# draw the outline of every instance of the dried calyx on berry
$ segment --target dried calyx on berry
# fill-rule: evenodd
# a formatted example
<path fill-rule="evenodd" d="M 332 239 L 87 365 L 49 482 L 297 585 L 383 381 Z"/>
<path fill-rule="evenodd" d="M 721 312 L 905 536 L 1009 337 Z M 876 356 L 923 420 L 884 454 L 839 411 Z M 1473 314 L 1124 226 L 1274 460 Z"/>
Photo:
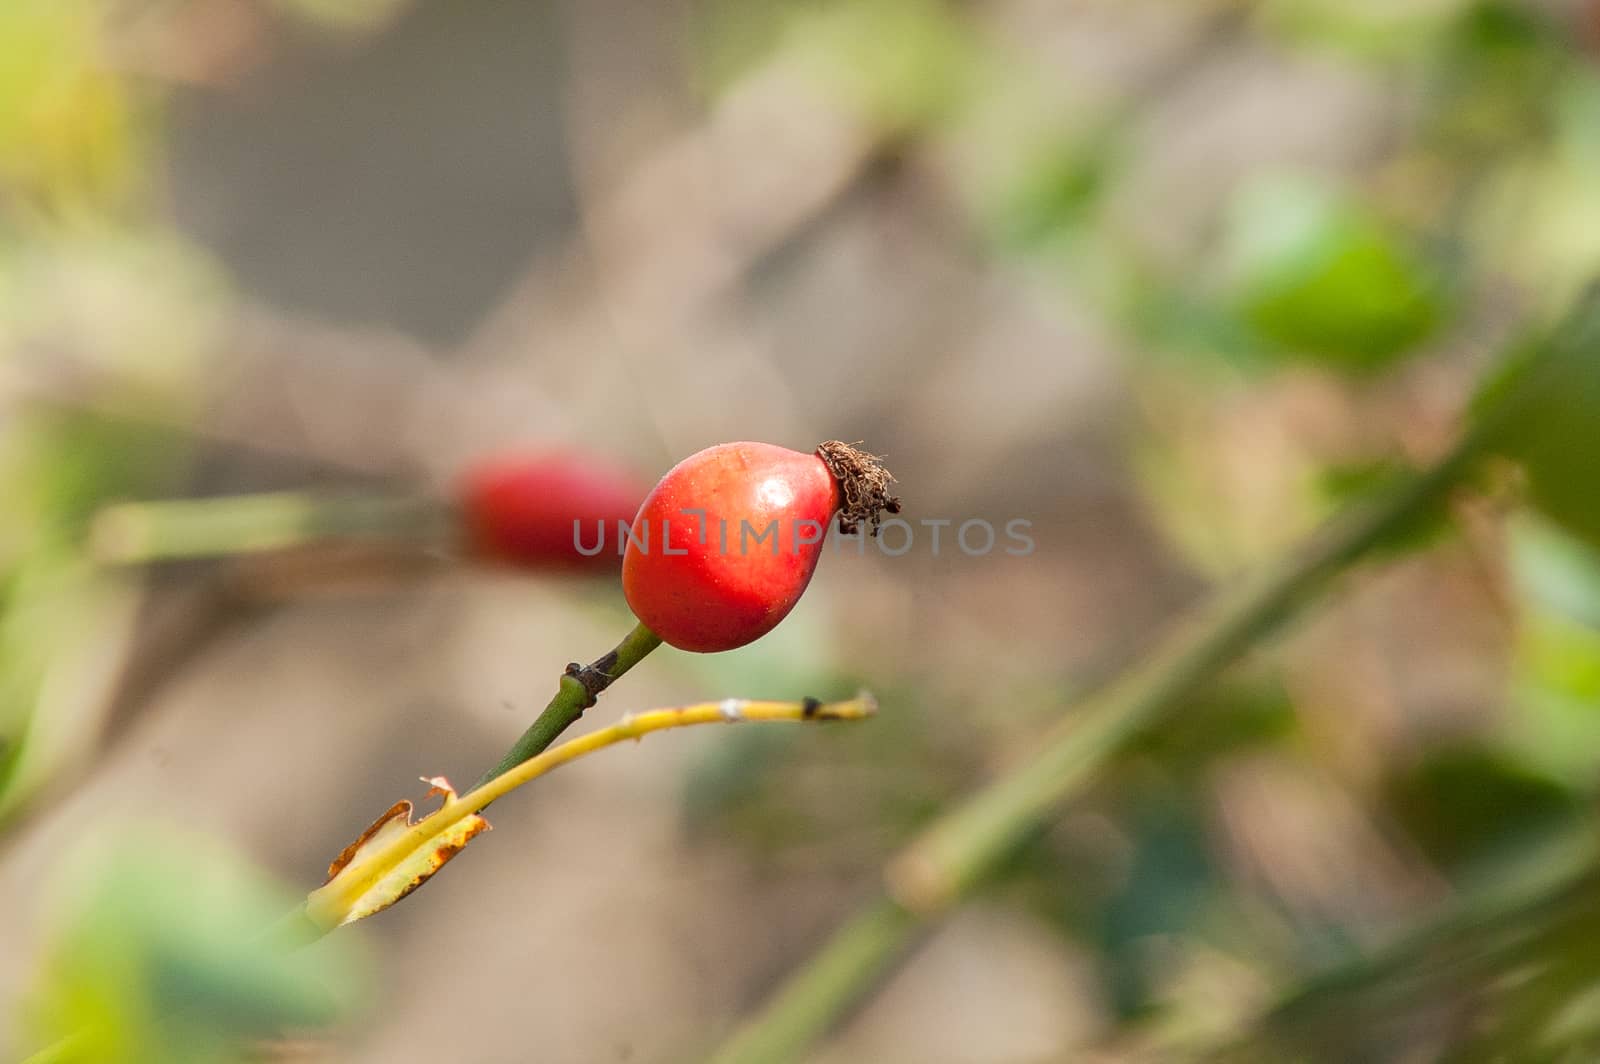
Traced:
<path fill-rule="evenodd" d="M 882 525 L 882 513 L 897 514 L 902 510 L 899 496 L 890 495 L 888 488 L 896 480 L 882 464 L 880 457 L 864 451 L 853 445 L 834 440 L 819 445 L 815 453 L 823 461 L 838 484 L 842 499 L 838 515 L 838 528 L 841 534 L 857 534 L 863 521 L 869 525 L 869 534 L 876 538 Z"/>

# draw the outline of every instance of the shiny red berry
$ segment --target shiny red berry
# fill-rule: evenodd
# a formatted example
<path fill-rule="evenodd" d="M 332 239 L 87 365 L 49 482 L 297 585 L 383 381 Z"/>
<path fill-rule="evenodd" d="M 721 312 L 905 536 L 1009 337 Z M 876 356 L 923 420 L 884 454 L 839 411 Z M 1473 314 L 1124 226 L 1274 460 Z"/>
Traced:
<path fill-rule="evenodd" d="M 832 516 L 841 512 L 840 525 L 851 532 L 865 519 L 876 529 L 881 509 L 897 512 L 899 504 L 885 490 L 892 479 L 870 456 L 835 440 L 811 455 L 756 441 L 721 444 L 692 455 L 670 470 L 647 496 L 631 527 L 623 565 L 623 588 L 630 606 L 641 622 L 668 643 L 681 649 L 702 652 L 730 650 L 755 640 L 775 627 L 796 604 L 815 570 Z"/>

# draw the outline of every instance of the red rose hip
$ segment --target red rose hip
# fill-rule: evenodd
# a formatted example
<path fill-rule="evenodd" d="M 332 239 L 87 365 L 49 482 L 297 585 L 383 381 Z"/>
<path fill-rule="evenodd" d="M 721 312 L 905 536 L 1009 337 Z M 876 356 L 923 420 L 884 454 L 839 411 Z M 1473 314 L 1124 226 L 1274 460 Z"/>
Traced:
<path fill-rule="evenodd" d="M 619 551 L 609 546 L 612 534 L 634 518 L 644 492 L 643 485 L 627 472 L 591 456 L 568 452 L 509 454 L 479 462 L 467 470 L 457 491 L 471 554 L 527 568 L 616 571 Z M 599 542 L 608 548 L 587 553 L 578 549 L 580 541 L 586 547 Z"/>
<path fill-rule="evenodd" d="M 623 588 L 630 606 L 641 622 L 665 642 L 685 651 L 708 652 L 738 648 L 766 634 L 790 612 L 809 582 L 820 557 L 829 522 L 839 512 L 841 531 L 853 532 L 866 520 L 875 535 L 884 510 L 899 512 L 899 501 L 886 493 L 893 478 L 868 454 L 833 440 L 811 455 L 759 442 L 725 443 L 696 453 L 672 468 L 646 497 L 631 528 L 623 565 Z"/>

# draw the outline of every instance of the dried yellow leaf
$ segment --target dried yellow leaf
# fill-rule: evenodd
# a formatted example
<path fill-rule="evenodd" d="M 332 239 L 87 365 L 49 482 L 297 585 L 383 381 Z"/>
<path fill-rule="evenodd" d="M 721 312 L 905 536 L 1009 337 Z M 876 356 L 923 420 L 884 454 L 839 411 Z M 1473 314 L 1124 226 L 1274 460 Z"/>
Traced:
<path fill-rule="evenodd" d="M 308 895 L 305 912 L 324 931 L 370 916 L 395 904 L 425 882 L 474 838 L 491 826 L 479 813 L 462 814 L 456 793 L 442 776 L 424 779 L 432 786 L 428 793 L 445 797 L 441 808 L 413 823 L 414 805 L 408 800 L 399 801 L 369 826 L 330 864 L 328 882 Z"/>

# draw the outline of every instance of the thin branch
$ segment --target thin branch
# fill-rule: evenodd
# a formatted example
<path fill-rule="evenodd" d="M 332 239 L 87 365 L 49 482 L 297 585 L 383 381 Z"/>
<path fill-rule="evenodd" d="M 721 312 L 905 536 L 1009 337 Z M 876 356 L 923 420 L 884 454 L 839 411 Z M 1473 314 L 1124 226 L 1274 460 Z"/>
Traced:
<path fill-rule="evenodd" d="M 1331 1024 L 1346 1027 L 1357 1016 L 1369 1035 L 1378 1033 L 1384 1020 L 1400 1012 L 1414 1014 L 1427 996 L 1453 987 L 1459 990 L 1548 952 L 1552 943 L 1589 934 L 1600 898 L 1600 856 L 1586 828 L 1536 851 L 1508 882 L 1498 882 L 1483 893 L 1459 897 L 1422 924 L 1387 945 L 1314 974 L 1273 1003 L 1244 1036 L 1201 1053 L 1197 1059 L 1213 1062 L 1277 1059 L 1297 1045 L 1318 1044 L 1319 1032 Z"/>
<path fill-rule="evenodd" d="M 1440 512 L 1452 492 L 1492 448 L 1504 428 L 1559 382 L 1561 367 L 1592 353 L 1600 335 L 1600 291 L 1590 290 L 1565 321 L 1521 366 L 1512 384 L 1496 391 L 1456 446 L 1437 463 L 1376 500 L 1343 512 L 1317 533 L 1296 553 L 1229 593 L 1221 593 L 1164 638 L 1145 659 L 1061 721 L 1034 756 L 945 813 L 884 868 L 882 892 L 846 923 L 714 1057 L 715 1064 L 774 1064 L 795 1059 L 871 989 L 925 925 L 961 901 L 1065 802 L 1080 793 L 1105 765 L 1151 728 L 1180 709 L 1197 691 L 1313 599 L 1354 562 Z"/>
<path fill-rule="evenodd" d="M 558 691 L 538 717 L 495 766 L 481 777 L 476 786 L 482 786 L 544 750 L 589 707 L 594 705 L 600 693 L 661 644 L 661 639 L 641 623 L 636 625 L 618 646 L 588 666 L 570 663 L 559 682 Z"/>
<path fill-rule="evenodd" d="M 447 502 L 422 496 L 330 496 L 301 492 L 271 492 L 177 500 L 121 502 L 99 510 L 90 529 L 89 553 L 100 564 L 127 565 L 184 559 L 220 557 L 284 550 L 317 542 L 352 538 L 422 544 L 447 542 L 455 530 L 455 518 Z"/>
<path fill-rule="evenodd" d="M 22 1060 L 20 1064 L 69 1064 L 87 1059 L 86 1055 L 90 1041 L 85 1032 L 79 1031 L 65 1037 L 54 1043 L 31 1054 Z"/>
<path fill-rule="evenodd" d="M 543 754 L 563 731 L 577 721 L 603 690 L 662 643 L 660 638 L 640 623 L 616 647 L 587 667 L 571 662 L 559 682 L 558 691 L 536 719 L 493 768 L 484 774 L 475 784 L 467 797 L 482 795 L 480 805 L 459 808 L 457 820 L 478 814 L 504 792 L 493 789 L 496 782 L 509 777 L 524 781 L 564 761 L 552 762 L 525 778 L 512 772 Z M 312 916 L 307 904 L 302 904 L 282 918 L 269 933 L 273 939 L 286 945 L 299 945 L 318 939 L 335 925 L 325 924 Z M 439 825 L 440 811 L 418 823 Z M 434 870 L 450 857 L 452 852 L 441 857 Z M 458 840 L 457 849 L 466 842 L 465 836 Z M 398 805 L 389 811 L 392 815 L 402 807 Z M 447 807 L 454 807 L 457 801 L 447 801 Z M 592 736 L 576 742 L 594 741 Z M 368 830 L 375 830 L 387 817 Z M 608 734 L 611 728 L 595 734 Z M 352 851 L 364 841 L 359 839 Z"/>
<path fill-rule="evenodd" d="M 446 797 L 441 808 L 371 849 L 365 846 L 367 835 L 340 859 L 351 858 L 323 887 L 310 893 L 303 908 L 295 914 L 321 933 L 389 906 L 420 883 L 400 876 L 398 892 L 384 885 L 395 878 L 396 869 L 411 867 L 417 854 L 433 855 L 442 839 L 454 840 L 454 828 L 478 817 L 478 812 L 518 788 L 563 765 L 610 746 L 662 730 L 708 724 L 772 721 L 809 722 L 860 720 L 876 713 L 876 702 L 864 692 L 851 700 L 825 703 L 812 699 L 796 702 L 756 701 L 733 699 L 629 715 L 610 726 L 569 741 L 523 761 L 459 797 L 439 786 Z M 442 866 L 475 831 L 465 833 L 421 875 L 424 879 Z M 375 891 L 381 896 L 375 904 L 370 897 Z M 393 819 L 394 810 L 378 823 Z"/>
<path fill-rule="evenodd" d="M 1220 597 L 1170 634 L 1147 659 L 1064 720 L 1037 755 L 952 809 L 884 868 L 885 891 L 842 929 L 714 1059 L 715 1064 L 772 1064 L 793 1059 L 872 986 L 927 921 L 940 915 L 968 893 L 1061 802 L 1081 792 L 1099 768 L 1155 722 L 1172 713 L 1346 565 L 1432 508 L 1477 454 L 1476 438 L 1467 440 L 1437 466 L 1386 499 L 1334 523 L 1294 557 L 1233 594 Z"/>

